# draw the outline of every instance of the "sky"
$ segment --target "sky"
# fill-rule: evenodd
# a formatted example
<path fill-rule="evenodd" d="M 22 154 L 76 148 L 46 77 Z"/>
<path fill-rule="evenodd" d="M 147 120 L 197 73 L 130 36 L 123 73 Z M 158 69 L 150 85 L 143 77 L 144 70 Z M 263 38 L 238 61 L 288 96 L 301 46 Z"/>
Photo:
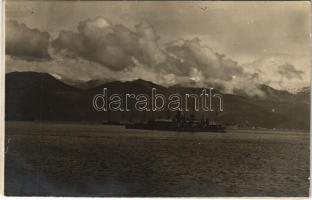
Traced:
<path fill-rule="evenodd" d="M 257 84 L 266 84 L 277 89 L 295 89 L 309 85 L 310 77 L 310 23 L 310 4 L 306 2 L 193 2 L 186 1 L 180 2 L 169 2 L 137 1 L 133 2 L 69 1 L 6 1 L 6 72 L 17 71 L 34 71 L 47 72 L 61 78 L 82 80 L 101 79 L 118 79 L 122 80 L 142 78 L 164 85 L 180 84 L 200 86 L 216 85 L 222 87 L 225 91 L 230 93 L 237 89 L 245 90 L 251 93 L 257 93 Z"/>

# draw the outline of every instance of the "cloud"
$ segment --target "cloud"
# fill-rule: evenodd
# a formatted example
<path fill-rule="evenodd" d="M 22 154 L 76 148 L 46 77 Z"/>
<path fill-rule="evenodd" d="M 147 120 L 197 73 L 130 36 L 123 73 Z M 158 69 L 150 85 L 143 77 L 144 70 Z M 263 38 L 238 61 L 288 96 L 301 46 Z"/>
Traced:
<path fill-rule="evenodd" d="M 278 73 L 280 73 L 280 74 L 288 79 L 302 79 L 302 75 L 305 73 L 303 71 L 295 69 L 295 68 L 292 64 L 286 63 L 282 65 L 279 65 L 278 68 Z"/>
<path fill-rule="evenodd" d="M 226 58 L 225 55 L 219 54 L 215 52 L 207 46 L 202 45 L 200 39 L 196 38 L 191 40 L 181 40 L 173 42 L 167 44 L 166 50 L 171 56 L 172 61 L 170 62 L 171 68 L 176 74 L 185 75 L 190 75 L 195 69 L 202 74 L 203 78 L 208 79 L 214 79 L 231 80 L 235 76 L 240 76 L 244 73 L 242 67 L 238 66 L 237 62 Z"/>
<path fill-rule="evenodd" d="M 285 90 L 292 90 L 298 88 L 306 87 L 310 81 L 310 68 L 309 70 L 310 62 L 310 58 L 308 59 L 302 56 L 292 57 L 281 55 L 275 56 L 264 58 L 257 59 L 253 62 L 242 65 L 246 73 L 255 74 L 254 81 L 255 83 L 264 84 L 268 85 L 276 89 Z"/>
<path fill-rule="evenodd" d="M 188 40 L 180 39 L 166 44 L 164 48 L 167 55 L 167 59 L 165 63 L 161 63 L 158 67 L 158 72 L 162 72 L 168 78 L 164 80 L 170 80 L 170 83 L 193 87 L 214 87 L 227 93 L 233 93 L 238 90 L 244 90 L 247 94 L 262 96 L 254 77 L 257 76 L 253 73 L 245 72 L 243 67 L 241 66 L 235 61 L 226 57 L 226 55 L 218 53 L 208 46 L 202 44 L 201 40 L 198 38 Z"/>
<path fill-rule="evenodd" d="M 7 62 L 10 71 L 19 69 L 53 73 L 65 78 L 81 80 L 103 79 L 130 80 L 140 78 L 168 86 L 176 84 L 194 87 L 216 87 L 226 93 L 234 93 L 238 91 L 243 91 L 252 96 L 262 96 L 263 92 L 259 88 L 259 84 L 266 84 L 277 89 L 283 89 L 296 86 L 307 80 L 306 73 L 288 62 L 283 62 L 283 59 L 277 60 L 260 60 L 240 66 L 235 60 L 229 59 L 226 55 L 218 53 L 212 48 L 203 44 L 199 38 L 187 39 L 179 39 L 160 45 L 160 38 L 152 25 L 146 22 L 142 22 L 130 28 L 120 24 L 114 24 L 109 20 L 102 17 L 81 21 L 77 27 L 77 31 L 60 31 L 57 37 L 48 44 L 44 48 L 51 60 L 41 61 L 28 61 L 18 58 L 8 57 Z M 24 48 L 24 40 L 17 38 L 16 46 Z M 41 35 L 41 31 L 35 30 L 37 36 Z M 40 43 L 41 40 L 33 40 Z"/>
<path fill-rule="evenodd" d="M 147 23 L 141 23 L 135 26 L 135 32 L 122 25 L 114 25 L 108 20 L 102 17 L 98 17 L 92 20 L 91 19 L 80 22 L 77 28 L 79 32 L 65 31 L 61 31 L 58 37 L 52 42 L 52 46 L 59 52 L 65 51 L 69 57 L 72 56 L 79 56 L 90 61 L 96 62 L 114 71 L 125 70 L 123 69 L 134 67 L 135 64 L 132 59 L 135 58 L 141 63 L 148 65 L 153 65 L 165 60 L 165 56 L 159 47 L 157 41 L 159 37 L 156 34 L 152 26 Z"/>
<path fill-rule="evenodd" d="M 217 83 L 231 92 L 235 88 L 240 86 L 233 83 L 238 83 L 237 79 L 244 76 L 244 70 L 236 61 L 226 58 L 226 56 L 215 52 L 209 47 L 202 44 L 199 38 L 187 40 L 182 39 L 173 41 L 163 45 L 159 45 L 159 37 L 151 24 L 144 22 L 135 25 L 133 30 L 121 24 L 113 24 L 108 20 L 102 17 L 96 17 L 98 18 L 81 21 L 77 27 L 77 32 L 69 31 L 61 31 L 56 39 L 52 42 L 52 46 L 58 54 L 64 54 L 65 57 L 70 58 L 80 57 L 91 62 L 95 62 L 102 66 L 119 73 L 128 77 L 148 79 L 157 83 L 168 85 L 182 82 L 185 84 L 192 82 L 192 86 L 207 86 L 207 84 Z M 232 84 L 230 87 L 226 84 Z"/>
<path fill-rule="evenodd" d="M 14 56 L 18 56 L 30 59 L 46 59 L 50 58 L 48 53 L 49 41 L 50 36 L 48 32 L 42 32 L 37 29 L 32 29 L 28 27 L 24 24 L 20 24 L 14 20 L 10 20 L 6 22 L 6 28 L 5 48 L 6 54 L 12 55 Z"/>

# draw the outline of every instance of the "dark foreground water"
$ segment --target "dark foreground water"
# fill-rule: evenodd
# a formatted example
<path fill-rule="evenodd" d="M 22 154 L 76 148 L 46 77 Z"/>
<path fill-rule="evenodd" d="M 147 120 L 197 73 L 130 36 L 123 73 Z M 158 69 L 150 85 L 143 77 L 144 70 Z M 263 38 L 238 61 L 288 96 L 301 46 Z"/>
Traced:
<path fill-rule="evenodd" d="M 5 178 L 5 195 L 75 196 L 123 196 L 127 197 L 160 196 L 308 196 L 309 182 L 309 134 L 301 132 L 253 131 L 231 131 L 227 133 L 182 133 L 136 130 L 126 130 L 122 127 L 114 126 L 67 124 L 61 124 L 13 122 L 6 122 L 6 131 Z"/>

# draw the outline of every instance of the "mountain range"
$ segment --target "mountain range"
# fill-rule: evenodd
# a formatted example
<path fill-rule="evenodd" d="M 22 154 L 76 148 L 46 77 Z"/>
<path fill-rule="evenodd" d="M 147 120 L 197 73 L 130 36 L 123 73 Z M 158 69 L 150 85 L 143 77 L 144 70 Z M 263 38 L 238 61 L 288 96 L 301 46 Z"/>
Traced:
<path fill-rule="evenodd" d="M 145 121 L 160 118 L 173 118 L 176 114 L 167 109 L 157 112 L 145 112 L 133 110 L 126 112 L 101 112 L 94 110 L 92 102 L 94 95 L 98 94 L 103 92 L 103 88 L 107 88 L 110 94 L 116 93 L 120 94 L 131 93 L 136 94 L 143 93 L 150 94 L 152 88 L 156 88 L 158 92 L 167 96 L 172 93 L 179 93 L 183 95 L 186 93 L 195 93 L 200 94 L 203 88 L 193 88 L 178 86 L 168 87 L 164 87 L 151 82 L 140 79 L 132 81 L 123 82 L 119 81 L 112 81 L 104 83 L 96 81 L 77 85 L 74 81 L 62 81 L 47 73 L 27 72 L 12 72 L 6 74 L 5 83 L 5 118 L 9 121 L 13 120 L 30 121 L 68 121 L 98 123 L 106 121 L 115 122 L 124 122 Z M 223 94 L 224 104 L 224 111 L 218 113 L 218 119 L 221 123 L 229 125 L 236 125 L 242 127 L 246 127 L 286 129 L 309 129 L 310 119 L 310 88 L 306 88 L 294 94 L 287 91 L 277 90 L 266 85 L 259 85 L 259 87 L 264 93 L 266 97 L 251 97 L 242 92 L 235 94 Z M 197 112 L 195 117 L 199 119 L 204 115 L 209 118 L 215 118 L 216 112 Z"/>

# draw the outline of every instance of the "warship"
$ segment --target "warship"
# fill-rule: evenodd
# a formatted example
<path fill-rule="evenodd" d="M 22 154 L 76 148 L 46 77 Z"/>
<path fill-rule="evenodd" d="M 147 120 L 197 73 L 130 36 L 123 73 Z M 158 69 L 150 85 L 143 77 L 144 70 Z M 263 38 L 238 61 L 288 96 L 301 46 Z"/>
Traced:
<path fill-rule="evenodd" d="M 218 132 L 225 133 L 225 126 L 224 126 L 220 123 L 218 123 L 218 120 L 213 121 L 209 121 L 209 119 L 205 119 L 203 118 L 199 121 L 195 120 L 193 116 L 191 114 L 191 118 L 187 118 L 179 112 L 177 112 L 175 119 L 158 119 L 142 123 L 136 123 L 126 124 L 125 127 L 127 129 L 134 129 L 155 130 L 173 131 L 182 132 Z"/>

